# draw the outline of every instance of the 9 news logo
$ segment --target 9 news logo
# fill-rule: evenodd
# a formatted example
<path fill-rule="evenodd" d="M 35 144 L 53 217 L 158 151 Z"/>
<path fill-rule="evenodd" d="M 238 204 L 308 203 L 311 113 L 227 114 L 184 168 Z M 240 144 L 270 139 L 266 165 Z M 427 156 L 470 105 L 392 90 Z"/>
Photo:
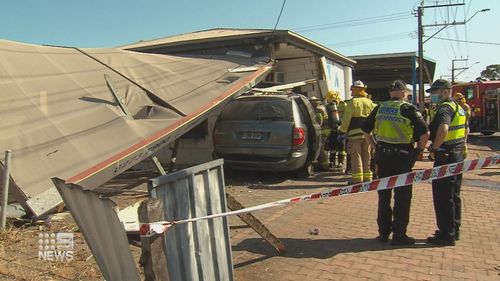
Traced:
<path fill-rule="evenodd" d="M 59 232 L 61 233 L 38 233 L 38 259 L 46 261 L 57 261 L 61 262 L 73 260 L 74 256 L 74 240 L 73 233 Z"/>

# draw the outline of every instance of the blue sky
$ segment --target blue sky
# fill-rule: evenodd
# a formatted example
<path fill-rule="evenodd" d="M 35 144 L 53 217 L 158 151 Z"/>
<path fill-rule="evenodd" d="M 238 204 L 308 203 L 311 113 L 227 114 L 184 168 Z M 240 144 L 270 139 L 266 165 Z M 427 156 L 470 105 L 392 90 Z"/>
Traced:
<path fill-rule="evenodd" d="M 32 1 L 17 0 L 3 2 L 0 11 L 0 38 L 31 43 L 88 47 L 108 47 L 171 35 L 216 27 L 259 28 L 273 28 L 282 2 L 282 0 L 256 0 L 252 1 L 232 0 L 198 0 L 184 1 L 162 0 L 133 1 L 99 0 L 73 1 L 64 0 Z M 364 0 L 311 0 L 307 1 L 287 0 L 278 29 L 298 29 L 300 33 L 345 55 L 353 55 L 413 51 L 417 50 L 417 41 L 414 35 L 416 31 L 416 18 L 409 16 L 419 1 L 413 0 L 384 1 Z M 473 66 L 458 78 L 465 80 L 474 79 L 487 64 L 500 64 L 500 46 L 458 43 L 434 39 L 425 44 L 426 56 L 437 60 L 437 70 L 435 78 L 450 74 L 451 59 L 470 56 L 468 64 Z M 425 10 L 425 23 L 432 23 L 447 17 L 447 13 L 458 21 L 462 21 L 467 11 L 469 18 L 475 11 L 485 8 L 491 8 L 489 12 L 479 14 L 467 24 L 467 40 L 475 41 L 500 42 L 500 33 L 497 20 L 500 16 L 500 0 L 466 0 L 466 5 L 455 10 L 445 11 Z M 359 21 L 335 26 L 329 25 L 306 29 L 304 27 L 354 20 L 391 14 L 394 20 L 382 22 L 378 19 L 368 24 L 359 25 Z M 439 34 L 439 37 L 466 39 L 464 26 L 451 27 Z M 427 5 L 434 4 L 436 0 L 426 0 Z M 464 67 L 466 63 L 456 63 L 460 67 Z M 443 3 L 451 0 L 437 0 Z"/>

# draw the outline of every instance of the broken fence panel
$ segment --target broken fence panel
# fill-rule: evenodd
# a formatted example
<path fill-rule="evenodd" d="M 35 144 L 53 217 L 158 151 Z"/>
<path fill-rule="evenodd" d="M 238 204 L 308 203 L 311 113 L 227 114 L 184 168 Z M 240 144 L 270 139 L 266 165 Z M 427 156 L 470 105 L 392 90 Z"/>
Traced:
<path fill-rule="evenodd" d="M 194 223 L 173 226 L 164 236 L 164 242 L 166 246 L 168 268 L 170 280 L 187 280 L 194 281 L 211 280 L 232 281 L 234 278 L 228 222 L 228 217 L 205 220 Z M 156 178 L 151 180 L 149 185 L 151 197 L 161 199 L 163 203 L 166 221 L 221 213 L 226 211 L 225 191 L 222 160 L 216 160 L 207 163 Z"/>
<path fill-rule="evenodd" d="M 88 244 L 105 279 L 109 281 L 138 281 L 140 280 L 136 265 L 132 256 L 126 233 L 122 225 L 114 208 L 115 204 L 111 200 L 100 198 L 98 194 L 91 191 L 84 191 L 80 186 L 72 184 L 66 184 L 64 181 L 53 177 L 53 181 L 65 204 L 74 218 L 80 230 L 83 234 Z"/>

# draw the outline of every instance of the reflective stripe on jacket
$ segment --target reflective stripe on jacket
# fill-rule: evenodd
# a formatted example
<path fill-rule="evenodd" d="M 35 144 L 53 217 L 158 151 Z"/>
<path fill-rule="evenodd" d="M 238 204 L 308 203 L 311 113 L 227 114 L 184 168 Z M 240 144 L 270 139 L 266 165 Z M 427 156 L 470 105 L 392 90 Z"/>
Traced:
<path fill-rule="evenodd" d="M 444 143 L 446 145 L 451 145 L 465 141 L 466 131 L 466 124 L 467 118 L 465 110 L 455 101 L 446 101 L 441 103 L 436 111 L 437 112 L 441 106 L 447 105 L 451 107 L 454 112 L 454 114 L 447 133 Z"/>
<path fill-rule="evenodd" d="M 328 118 L 328 114 L 325 107 L 322 105 L 320 105 L 315 108 L 316 113 L 316 117 L 318 120 L 319 121 L 320 119 L 321 131 L 322 135 L 328 135 L 331 133 L 331 129 L 329 125 Z"/>
<path fill-rule="evenodd" d="M 383 142 L 393 144 L 408 144 L 413 143 L 413 128 L 411 124 L 411 120 L 401 115 L 401 106 L 409 103 L 399 100 L 391 100 L 383 102 L 379 107 L 375 118 L 375 129 L 377 130 L 376 139 Z"/>
<path fill-rule="evenodd" d="M 348 138 L 353 139 L 358 139 L 365 138 L 361 129 L 361 125 L 366 119 L 374 108 L 375 104 L 369 99 L 365 97 L 355 97 L 348 101 L 347 101 L 341 124 L 340 131 L 347 134 Z"/>

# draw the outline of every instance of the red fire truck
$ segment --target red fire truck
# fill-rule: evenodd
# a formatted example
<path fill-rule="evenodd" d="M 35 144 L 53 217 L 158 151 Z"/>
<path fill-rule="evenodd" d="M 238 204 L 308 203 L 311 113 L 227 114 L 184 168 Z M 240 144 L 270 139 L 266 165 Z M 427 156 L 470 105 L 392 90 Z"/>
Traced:
<path fill-rule="evenodd" d="M 476 82 L 454 85 L 453 88 L 453 94 L 459 92 L 463 94 L 471 108 L 471 117 L 469 123 L 471 132 L 481 132 L 485 135 L 490 135 L 500 131 L 500 81 L 479 81 L 481 82 Z"/>

